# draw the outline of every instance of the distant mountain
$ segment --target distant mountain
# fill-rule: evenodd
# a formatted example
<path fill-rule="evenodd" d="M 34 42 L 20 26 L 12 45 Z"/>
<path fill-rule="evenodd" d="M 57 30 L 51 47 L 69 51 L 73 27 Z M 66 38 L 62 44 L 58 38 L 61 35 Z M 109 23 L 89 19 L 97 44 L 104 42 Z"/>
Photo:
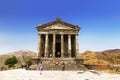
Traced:
<path fill-rule="evenodd" d="M 100 52 L 87 51 L 79 55 L 78 58 L 83 59 L 84 59 L 84 64 L 120 64 L 120 49 L 115 49 L 113 50 L 107 50 Z M 5 66 L 4 63 L 6 59 L 12 57 L 12 56 L 16 56 L 18 60 L 18 63 L 14 66 L 19 66 L 23 63 L 24 63 L 23 57 L 24 58 L 28 56 L 37 57 L 36 53 L 28 50 L 21 50 L 19 51 L 13 52 L 5 54 L 0 55 L 0 67 L 3 66 Z"/>
<path fill-rule="evenodd" d="M 22 50 L 18 51 L 5 54 L 0 55 L 0 67 L 3 66 L 5 66 L 4 63 L 7 58 L 11 58 L 12 56 L 16 56 L 17 60 L 18 58 L 18 63 L 14 66 L 20 66 L 23 62 L 24 64 L 24 59 L 22 58 L 26 58 L 28 56 L 36 57 L 36 53 L 28 50 Z"/>
<path fill-rule="evenodd" d="M 82 54 L 79 55 L 79 58 L 84 59 L 84 64 L 120 64 L 120 49 L 114 49 L 112 50 L 107 50 L 100 52 L 87 51 Z"/>

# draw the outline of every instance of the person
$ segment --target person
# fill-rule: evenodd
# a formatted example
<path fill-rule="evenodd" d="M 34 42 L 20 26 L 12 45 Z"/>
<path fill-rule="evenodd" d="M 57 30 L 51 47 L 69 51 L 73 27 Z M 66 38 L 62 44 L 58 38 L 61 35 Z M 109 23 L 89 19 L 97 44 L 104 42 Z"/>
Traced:
<path fill-rule="evenodd" d="M 60 52 L 58 52 L 57 55 L 57 57 L 60 57 Z"/>
<path fill-rule="evenodd" d="M 63 61 L 62 67 L 62 71 L 65 71 L 65 63 Z"/>
<path fill-rule="evenodd" d="M 52 53 L 51 54 L 50 52 L 49 57 L 52 57 Z"/>
<path fill-rule="evenodd" d="M 22 70 L 24 68 L 24 64 L 22 62 L 21 66 Z"/>
<path fill-rule="evenodd" d="M 41 61 L 39 65 L 40 75 L 42 74 L 43 66 L 42 62 Z"/>
<path fill-rule="evenodd" d="M 58 65 L 59 63 L 59 61 L 56 61 L 55 64 Z"/>
<path fill-rule="evenodd" d="M 1 70 L 5 69 L 4 68 L 4 66 L 1 66 Z"/>
<path fill-rule="evenodd" d="M 40 53 L 41 57 L 44 57 L 44 51 L 41 51 Z"/>
<path fill-rule="evenodd" d="M 29 68 L 29 65 L 27 63 L 25 66 L 26 70 L 30 69 Z"/>

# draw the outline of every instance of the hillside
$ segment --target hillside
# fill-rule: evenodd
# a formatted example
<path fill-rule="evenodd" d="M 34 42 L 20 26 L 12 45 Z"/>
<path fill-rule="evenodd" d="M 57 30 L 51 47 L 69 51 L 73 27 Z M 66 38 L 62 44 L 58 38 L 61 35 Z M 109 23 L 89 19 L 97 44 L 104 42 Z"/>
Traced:
<path fill-rule="evenodd" d="M 84 64 L 120 64 L 120 49 L 115 49 L 113 50 L 108 50 L 100 52 L 87 51 L 82 54 L 79 55 L 79 58 L 84 59 Z"/>
<path fill-rule="evenodd" d="M 7 58 L 11 58 L 12 56 L 16 56 L 16 58 L 18 59 L 18 63 L 14 66 L 18 66 L 19 67 L 23 62 L 24 64 L 24 61 L 23 56 L 25 59 L 28 55 L 29 56 L 35 57 L 36 55 L 36 53 L 28 50 L 21 50 L 19 51 L 13 52 L 5 54 L 0 55 L 0 67 L 3 66 L 5 66 L 4 63 Z"/>
<path fill-rule="evenodd" d="M 100 65 L 105 64 L 103 65 L 112 64 L 120 64 L 120 49 L 115 49 L 113 50 L 108 50 L 100 52 L 87 51 L 81 54 L 80 54 L 78 58 L 83 59 L 84 59 L 84 64 L 99 64 Z M 28 50 L 21 50 L 19 51 L 13 52 L 1 55 L 0 56 L 0 67 L 3 66 L 5 66 L 4 63 L 6 59 L 12 57 L 12 56 L 16 56 L 18 60 L 18 62 L 15 66 L 21 67 L 19 66 L 24 62 L 23 57 L 32 56 L 32 57 L 36 57 L 36 53 Z"/>

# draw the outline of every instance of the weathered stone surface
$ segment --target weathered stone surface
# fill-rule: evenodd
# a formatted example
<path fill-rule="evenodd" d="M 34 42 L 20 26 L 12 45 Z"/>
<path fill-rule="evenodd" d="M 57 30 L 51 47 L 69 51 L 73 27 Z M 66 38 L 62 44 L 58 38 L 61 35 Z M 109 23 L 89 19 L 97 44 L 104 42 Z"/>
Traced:
<path fill-rule="evenodd" d="M 80 60 L 78 60 L 74 58 L 43 58 L 38 61 L 40 62 L 41 60 L 44 66 L 44 70 L 62 70 L 62 64 L 65 63 L 65 70 L 87 70 L 87 68 L 83 65 L 82 64 L 82 60 L 78 59 Z M 31 67 L 31 69 L 37 69 L 38 65 L 37 67 L 34 63 L 34 66 Z"/>
<path fill-rule="evenodd" d="M 78 38 L 78 33 L 80 29 L 80 27 L 73 25 L 69 23 L 67 23 L 58 18 L 55 21 L 45 24 L 37 26 L 38 34 L 39 37 L 38 42 L 38 60 L 33 60 L 35 61 L 39 61 L 37 63 L 41 61 L 42 61 L 44 65 L 44 69 L 49 70 L 61 70 L 63 62 L 64 64 L 65 62 L 65 69 L 68 70 L 76 70 L 83 69 L 85 70 L 86 68 L 82 66 L 82 61 L 80 60 L 75 59 L 77 58 L 77 54 L 79 53 Z M 34 63 L 36 62 L 32 62 Z"/>

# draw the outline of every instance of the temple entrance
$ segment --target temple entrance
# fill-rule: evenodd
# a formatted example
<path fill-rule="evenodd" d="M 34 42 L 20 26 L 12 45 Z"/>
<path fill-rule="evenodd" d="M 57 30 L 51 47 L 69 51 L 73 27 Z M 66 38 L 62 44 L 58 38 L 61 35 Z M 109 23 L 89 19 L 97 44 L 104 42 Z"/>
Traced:
<path fill-rule="evenodd" d="M 61 57 L 61 44 L 60 43 L 56 43 L 56 48 L 55 53 L 55 57 L 59 57 L 57 58 Z"/>

